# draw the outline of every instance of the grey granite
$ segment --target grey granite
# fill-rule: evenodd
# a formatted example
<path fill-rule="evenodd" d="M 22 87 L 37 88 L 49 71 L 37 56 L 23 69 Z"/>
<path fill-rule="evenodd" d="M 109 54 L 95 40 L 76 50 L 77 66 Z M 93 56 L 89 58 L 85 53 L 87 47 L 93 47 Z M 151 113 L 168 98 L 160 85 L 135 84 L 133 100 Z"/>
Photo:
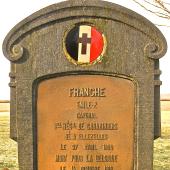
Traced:
<path fill-rule="evenodd" d="M 159 101 L 160 97 L 159 90 L 161 83 L 158 76 L 162 73 L 159 69 L 159 60 L 166 52 L 167 46 L 165 38 L 159 30 L 149 21 L 135 12 L 123 7 L 112 3 L 96 0 L 72 0 L 52 5 L 37 12 L 27 18 L 15 26 L 9 33 L 4 41 L 3 48 L 4 55 L 11 61 L 11 71 L 10 75 L 11 79 L 10 85 L 11 89 L 11 138 L 18 142 L 19 162 L 19 166 L 20 170 L 36 170 L 36 142 L 35 138 L 36 116 L 35 105 L 36 101 L 35 88 L 39 80 L 48 77 L 68 75 L 89 74 L 111 75 L 117 77 L 122 76 L 132 80 L 136 86 L 136 98 L 135 141 L 134 146 L 135 150 L 134 155 L 134 170 L 152 170 L 153 158 L 153 144 L 154 138 L 160 137 L 160 108 Z M 107 41 L 107 49 L 104 57 L 105 59 L 102 63 L 87 67 L 77 66 L 73 65 L 65 58 L 63 50 L 63 37 L 66 31 L 76 24 L 76 23 L 92 23 L 100 30 L 105 33 Z"/>

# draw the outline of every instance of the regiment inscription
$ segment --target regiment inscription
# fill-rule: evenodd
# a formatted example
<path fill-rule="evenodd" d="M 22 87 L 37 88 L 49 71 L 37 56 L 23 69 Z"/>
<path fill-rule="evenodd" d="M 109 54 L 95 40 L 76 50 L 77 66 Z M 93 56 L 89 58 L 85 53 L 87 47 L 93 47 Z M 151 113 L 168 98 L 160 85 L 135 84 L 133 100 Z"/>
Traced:
<path fill-rule="evenodd" d="M 135 118 L 134 103 L 135 88 L 132 81 L 125 79 L 108 76 L 92 75 L 83 75 L 79 76 L 69 76 L 49 79 L 41 82 L 38 87 L 37 110 L 37 144 L 38 170 L 55 170 L 117 170 L 124 169 L 129 170 L 133 167 L 134 137 L 134 116 Z"/>
<path fill-rule="evenodd" d="M 161 71 L 159 67 L 159 60 L 166 53 L 167 47 L 167 43 L 165 38 L 155 25 L 142 16 L 124 7 L 108 2 L 100 0 L 67 0 L 60 3 L 51 5 L 31 15 L 15 26 L 8 34 L 3 43 L 3 52 L 6 57 L 11 63 L 10 80 L 10 138 L 17 142 L 18 150 L 18 166 L 19 170 L 153 170 L 153 143 L 155 139 L 161 136 L 160 115 L 160 77 Z"/>

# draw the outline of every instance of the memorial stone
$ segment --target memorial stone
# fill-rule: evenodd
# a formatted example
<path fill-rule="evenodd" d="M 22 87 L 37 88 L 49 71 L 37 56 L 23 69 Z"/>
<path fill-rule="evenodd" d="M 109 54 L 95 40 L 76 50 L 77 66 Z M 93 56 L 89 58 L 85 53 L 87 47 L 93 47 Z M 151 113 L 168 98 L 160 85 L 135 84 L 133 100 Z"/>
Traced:
<path fill-rule="evenodd" d="M 126 8 L 112 3 L 96 0 L 71 0 L 61 3 L 52 5 L 37 12 L 25 19 L 13 28 L 4 41 L 3 47 L 4 55 L 11 61 L 10 84 L 11 89 L 10 132 L 10 137 L 18 142 L 19 166 L 19 170 L 153 170 L 153 146 L 154 138 L 160 137 L 160 88 L 161 82 L 159 79 L 161 72 L 159 68 L 159 59 L 166 53 L 166 40 L 160 31 L 148 20 L 136 13 Z"/>

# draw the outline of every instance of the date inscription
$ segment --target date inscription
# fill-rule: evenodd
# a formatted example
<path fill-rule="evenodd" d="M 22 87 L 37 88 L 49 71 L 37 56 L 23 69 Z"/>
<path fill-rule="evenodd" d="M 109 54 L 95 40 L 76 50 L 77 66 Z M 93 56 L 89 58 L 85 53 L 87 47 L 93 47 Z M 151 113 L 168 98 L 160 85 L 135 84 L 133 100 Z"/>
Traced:
<path fill-rule="evenodd" d="M 118 170 L 122 169 L 131 170 L 133 166 L 134 154 L 135 106 L 135 87 L 132 81 L 121 78 L 97 75 L 78 75 L 76 76 L 67 76 L 45 80 L 40 83 L 37 93 L 37 158 L 38 170 Z"/>

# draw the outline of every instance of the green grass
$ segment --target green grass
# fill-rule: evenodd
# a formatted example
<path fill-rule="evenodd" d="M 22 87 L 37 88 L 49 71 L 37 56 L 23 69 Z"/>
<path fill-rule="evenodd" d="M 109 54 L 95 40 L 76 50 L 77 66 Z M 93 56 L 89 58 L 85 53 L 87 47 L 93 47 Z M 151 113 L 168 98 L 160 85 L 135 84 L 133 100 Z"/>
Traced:
<path fill-rule="evenodd" d="M 10 139 L 9 136 L 9 114 L 0 112 L 0 170 L 4 170 L 2 169 L 7 168 L 10 170 L 18 170 L 17 157 L 17 143 Z"/>
<path fill-rule="evenodd" d="M 8 168 L 10 170 L 18 170 L 17 157 L 17 143 L 10 139 L 9 136 L 9 114 L 5 113 L 0 113 L 0 170 L 4 170 L 4 168 Z M 170 111 L 163 111 L 162 114 L 162 137 L 156 140 L 154 144 L 154 170 L 170 170 Z"/>
<path fill-rule="evenodd" d="M 162 114 L 162 137 L 156 140 L 154 144 L 154 170 L 170 170 L 170 111 L 163 111 Z"/>

